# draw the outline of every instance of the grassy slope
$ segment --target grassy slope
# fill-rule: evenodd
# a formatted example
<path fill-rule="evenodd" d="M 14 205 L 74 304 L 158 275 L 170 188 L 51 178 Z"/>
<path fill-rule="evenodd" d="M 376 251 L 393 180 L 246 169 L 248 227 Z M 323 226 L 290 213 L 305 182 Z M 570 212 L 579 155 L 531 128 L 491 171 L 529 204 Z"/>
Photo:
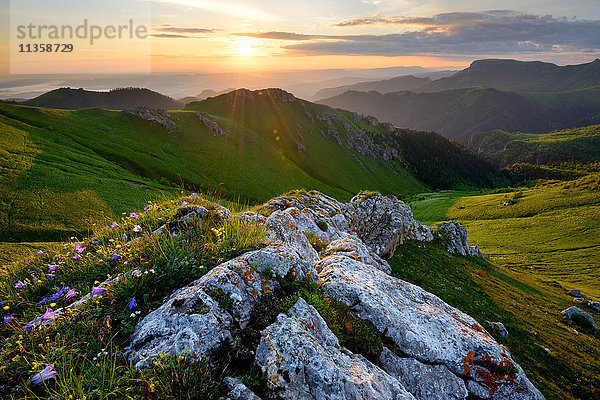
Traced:
<path fill-rule="evenodd" d="M 519 163 L 539 163 L 543 164 L 572 161 L 593 160 L 600 158 L 600 125 L 593 125 L 584 127 L 560 130 L 544 134 L 511 133 L 500 131 L 496 131 L 473 135 L 470 139 L 468 147 L 476 152 L 482 151 L 491 159 L 503 166 Z"/>
<path fill-rule="evenodd" d="M 139 207 L 162 193 L 173 193 L 184 184 L 187 189 L 219 192 L 227 197 L 246 202 L 259 202 L 295 188 L 302 187 L 319 190 L 339 198 L 349 198 L 361 189 L 370 188 L 389 193 L 420 192 L 426 187 L 401 167 L 390 168 L 383 163 L 362 157 L 320 134 L 320 126 L 308 120 L 298 109 L 280 109 L 266 102 L 252 112 L 252 118 L 242 115 L 216 116 L 218 123 L 230 132 L 229 136 L 216 135 L 205 127 L 192 111 L 172 112 L 172 119 L 177 123 L 178 131 L 170 134 L 161 126 L 124 113 L 97 109 L 70 111 L 43 109 L 0 104 L 0 166 L 2 173 L 0 184 L 0 241 L 52 241 L 88 231 L 91 221 L 113 218 L 117 214 Z M 313 134 L 304 133 L 306 153 L 299 152 L 289 122 L 301 123 Z M 213 113 L 227 114 L 224 110 L 213 106 Z"/>
<path fill-rule="evenodd" d="M 402 277 L 424 286 L 459 308 L 482 320 L 501 320 L 516 337 L 506 341 L 518 360 L 537 375 L 549 398 L 596 398 L 600 371 L 600 337 L 585 333 L 575 333 L 571 328 L 580 328 L 564 321 L 559 311 L 575 304 L 565 291 L 576 287 L 595 299 L 600 299 L 600 247 L 599 243 L 600 195 L 597 190 L 579 190 L 576 185 L 567 191 L 561 183 L 522 190 L 514 205 L 506 206 L 501 205 L 510 194 L 474 195 L 470 193 L 459 199 L 461 192 L 421 195 L 411 203 L 416 217 L 430 221 L 453 219 L 460 221 L 467 229 L 470 243 L 479 245 L 483 252 L 489 255 L 493 264 L 465 262 L 461 265 L 413 259 L 395 263 Z M 540 350 L 546 346 L 552 351 L 549 355 Z M 600 315 L 586 308 L 599 321 Z M 454 290 L 462 285 L 463 291 Z"/>

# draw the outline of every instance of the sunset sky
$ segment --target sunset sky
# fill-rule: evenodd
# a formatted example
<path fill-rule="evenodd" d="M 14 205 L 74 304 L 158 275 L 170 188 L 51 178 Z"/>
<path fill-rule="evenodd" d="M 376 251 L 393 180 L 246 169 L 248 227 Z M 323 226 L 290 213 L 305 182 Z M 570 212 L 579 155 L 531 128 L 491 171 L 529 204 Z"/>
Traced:
<path fill-rule="evenodd" d="M 565 64 L 588 62 L 600 55 L 600 8 L 598 0 L 503 1 L 501 11 L 496 1 L 402 0 L 307 0 L 280 1 L 177 0 L 111 0 L 102 2 L 19 0 L 13 1 L 12 9 L 4 8 L 3 17 L 10 15 L 12 26 L 10 34 L 3 32 L 4 64 L 8 57 L 6 50 L 10 48 L 16 72 L 33 72 L 43 64 L 45 71 L 55 73 L 80 71 L 101 65 L 103 70 L 114 72 L 135 72 L 139 57 L 148 57 L 153 72 L 230 72 L 235 71 L 346 68 L 369 68 L 419 65 L 424 67 L 449 68 L 464 67 L 476 58 L 514 58 L 522 60 L 539 60 Z M 151 25 L 151 38 L 145 41 L 104 41 L 92 47 L 82 42 L 70 56 L 53 55 L 46 58 L 34 57 L 23 59 L 14 53 L 19 42 L 14 40 L 16 21 L 50 24 L 81 23 L 84 18 L 97 25 L 117 24 L 132 17 L 136 23 Z"/>

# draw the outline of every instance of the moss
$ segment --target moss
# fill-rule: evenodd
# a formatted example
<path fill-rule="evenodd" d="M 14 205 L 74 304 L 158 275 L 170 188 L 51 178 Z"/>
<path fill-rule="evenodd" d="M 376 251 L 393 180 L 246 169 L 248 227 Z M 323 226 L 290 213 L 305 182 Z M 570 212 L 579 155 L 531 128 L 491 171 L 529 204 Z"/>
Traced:
<path fill-rule="evenodd" d="M 312 233 L 308 232 L 304 232 L 304 234 L 313 248 L 319 253 L 320 253 L 325 250 L 326 246 L 327 248 L 328 243 L 327 241 Z"/>
<path fill-rule="evenodd" d="M 208 293 L 210 297 L 218 303 L 220 308 L 224 310 L 229 310 L 229 309 L 233 303 L 233 301 L 231 298 L 223 289 L 219 288 L 212 288 Z"/>

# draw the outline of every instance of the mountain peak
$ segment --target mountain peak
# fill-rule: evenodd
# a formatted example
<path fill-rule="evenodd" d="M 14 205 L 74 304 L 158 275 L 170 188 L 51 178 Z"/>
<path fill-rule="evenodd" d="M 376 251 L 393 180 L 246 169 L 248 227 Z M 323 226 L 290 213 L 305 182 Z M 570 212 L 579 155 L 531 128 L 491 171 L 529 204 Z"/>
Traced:
<path fill-rule="evenodd" d="M 234 100 L 252 99 L 260 97 L 270 97 L 282 101 L 294 101 L 298 100 L 293 94 L 279 88 L 268 88 L 254 91 L 243 88 L 241 89 L 237 89 L 231 92 L 227 93 L 228 100 Z"/>

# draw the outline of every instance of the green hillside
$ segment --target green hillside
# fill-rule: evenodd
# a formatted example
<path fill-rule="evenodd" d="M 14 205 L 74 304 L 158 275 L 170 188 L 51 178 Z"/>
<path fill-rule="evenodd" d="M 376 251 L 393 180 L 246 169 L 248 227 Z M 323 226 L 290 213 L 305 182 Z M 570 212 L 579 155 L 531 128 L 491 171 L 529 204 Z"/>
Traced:
<path fill-rule="evenodd" d="M 600 160 L 600 125 L 594 125 L 583 127 L 554 131 L 547 134 L 535 134 L 511 133 L 503 131 L 495 131 L 471 135 L 466 146 L 474 152 L 490 159 L 502 167 L 511 165 L 515 163 L 546 164 L 552 164 L 566 162 L 588 162 Z"/>
<path fill-rule="evenodd" d="M 194 111 L 188 110 L 171 113 L 170 118 L 177 126 L 171 133 L 161 125 L 123 112 L 94 109 L 71 111 L 44 109 L 0 104 L 0 167 L 2 171 L 0 183 L 0 241 L 55 241 L 75 233 L 86 232 L 95 220 L 108 220 L 121 213 L 141 206 L 148 200 L 177 191 L 182 188 L 199 191 L 217 192 L 232 199 L 253 203 L 266 200 L 276 195 L 298 187 L 317 189 L 339 198 L 347 198 L 364 188 L 378 189 L 388 193 L 421 192 L 426 186 L 406 171 L 400 163 L 390 163 L 378 158 L 360 154 L 323 135 L 320 130 L 337 128 L 341 135 L 343 123 L 355 126 L 355 122 L 342 117 L 330 125 L 315 118 L 314 123 L 303 112 L 290 110 L 269 98 L 254 110 L 251 119 L 232 114 L 232 107 L 223 105 L 221 110 L 214 102 L 199 105 L 211 111 L 222 128 L 228 131 L 227 135 L 217 134 L 206 127 Z M 300 123 L 304 128 L 303 153 L 298 149 L 296 132 Z M 315 116 L 327 107 L 303 103 Z M 379 127 L 371 127 L 372 131 L 384 131 Z"/>

